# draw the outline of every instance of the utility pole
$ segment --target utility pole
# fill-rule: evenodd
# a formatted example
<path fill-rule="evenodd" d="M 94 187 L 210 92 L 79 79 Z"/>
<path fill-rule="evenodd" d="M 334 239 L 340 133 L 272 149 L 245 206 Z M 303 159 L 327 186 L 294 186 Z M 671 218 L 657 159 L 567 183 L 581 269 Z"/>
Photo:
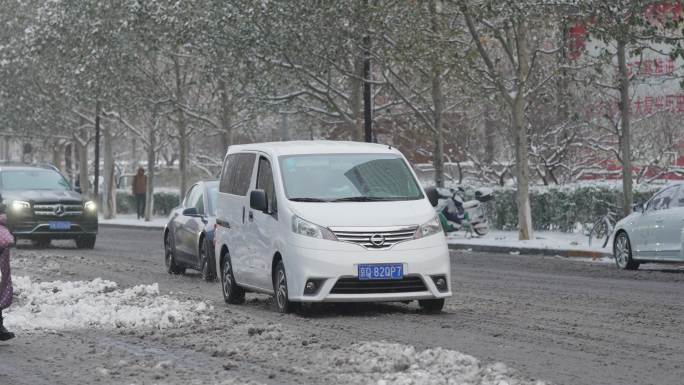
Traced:
<path fill-rule="evenodd" d="M 371 41 L 370 36 L 368 30 L 363 38 L 363 74 L 364 78 L 363 85 L 364 113 L 364 132 L 365 142 L 373 142 L 372 113 L 371 73 L 371 64 L 370 57 Z M 366 7 L 368 7 L 368 0 L 366 0 Z"/>
<path fill-rule="evenodd" d="M 93 188 L 94 196 L 96 200 L 99 196 L 99 170 L 100 148 L 100 102 L 99 99 L 96 103 L 95 114 L 95 133 L 94 170 L 94 184 Z"/>

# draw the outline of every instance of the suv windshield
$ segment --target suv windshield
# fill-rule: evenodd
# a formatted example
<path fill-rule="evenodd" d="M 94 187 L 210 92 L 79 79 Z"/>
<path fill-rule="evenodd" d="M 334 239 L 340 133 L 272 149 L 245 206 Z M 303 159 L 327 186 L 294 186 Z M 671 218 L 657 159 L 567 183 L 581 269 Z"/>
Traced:
<path fill-rule="evenodd" d="M 403 159 L 395 155 L 365 154 L 321 154 L 319 155 L 296 155 L 279 157 L 280 167 L 286 195 L 289 200 L 311 202 L 380 201 L 413 200 L 422 199 L 423 195 L 419 186 Z"/>
<path fill-rule="evenodd" d="M 5 170 L 0 173 L 0 185 L 3 190 L 70 190 L 71 188 L 69 184 L 62 175 L 54 171 L 48 170 Z"/>

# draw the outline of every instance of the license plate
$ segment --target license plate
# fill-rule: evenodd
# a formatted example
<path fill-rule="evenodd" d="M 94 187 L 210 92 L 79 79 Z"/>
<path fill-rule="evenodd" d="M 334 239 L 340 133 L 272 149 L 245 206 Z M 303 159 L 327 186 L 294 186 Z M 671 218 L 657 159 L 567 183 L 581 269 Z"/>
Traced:
<path fill-rule="evenodd" d="M 70 230 L 71 228 L 71 222 L 67 221 L 51 221 L 47 224 L 49 224 L 49 229 L 52 230 Z"/>
<path fill-rule="evenodd" d="M 358 276 L 359 280 L 398 280 L 403 278 L 403 264 L 360 264 L 358 267 Z"/>

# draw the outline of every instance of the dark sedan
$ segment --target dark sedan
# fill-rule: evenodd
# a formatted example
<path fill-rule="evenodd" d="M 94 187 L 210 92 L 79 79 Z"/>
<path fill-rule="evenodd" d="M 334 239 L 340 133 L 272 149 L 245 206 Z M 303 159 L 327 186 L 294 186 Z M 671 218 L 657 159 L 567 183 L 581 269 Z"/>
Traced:
<path fill-rule="evenodd" d="M 165 263 L 167 271 L 171 274 L 183 274 L 187 268 L 199 270 L 204 280 L 213 280 L 215 276 L 213 243 L 216 211 L 216 200 L 218 189 L 218 181 L 202 181 L 195 184 L 189 189 L 181 206 L 170 213 L 169 221 L 164 230 Z"/>

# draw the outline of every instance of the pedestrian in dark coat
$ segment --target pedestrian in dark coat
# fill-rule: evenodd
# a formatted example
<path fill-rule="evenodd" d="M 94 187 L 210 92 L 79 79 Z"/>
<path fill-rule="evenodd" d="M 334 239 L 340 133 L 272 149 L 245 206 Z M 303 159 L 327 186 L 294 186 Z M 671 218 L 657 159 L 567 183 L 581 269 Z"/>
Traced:
<path fill-rule="evenodd" d="M 6 223 L 5 209 L 0 196 L 0 341 L 5 341 L 14 338 L 14 334 L 10 332 L 4 327 L 2 315 L 2 311 L 11 305 L 13 293 L 10 266 L 10 248 L 14 243 L 14 238 L 7 228 Z"/>

